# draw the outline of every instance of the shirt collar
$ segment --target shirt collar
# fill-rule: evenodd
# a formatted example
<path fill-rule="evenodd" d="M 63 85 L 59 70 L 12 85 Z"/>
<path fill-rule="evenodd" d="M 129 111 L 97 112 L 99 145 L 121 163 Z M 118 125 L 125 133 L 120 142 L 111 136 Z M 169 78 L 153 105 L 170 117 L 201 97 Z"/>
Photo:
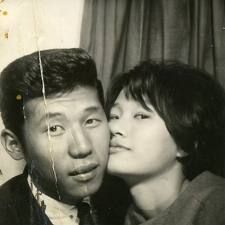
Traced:
<path fill-rule="evenodd" d="M 53 223 L 53 220 L 62 219 L 68 217 L 72 219 L 76 219 L 77 217 L 77 213 L 78 213 L 77 209 L 75 205 L 71 205 L 63 203 L 59 201 L 48 196 L 40 191 L 33 183 L 30 175 L 28 175 L 27 180 L 30 187 L 31 191 L 33 195 L 37 201 L 40 207 L 44 210 L 46 214 Z M 83 199 L 83 202 L 88 203 L 90 206 L 90 198 L 88 197 Z"/>

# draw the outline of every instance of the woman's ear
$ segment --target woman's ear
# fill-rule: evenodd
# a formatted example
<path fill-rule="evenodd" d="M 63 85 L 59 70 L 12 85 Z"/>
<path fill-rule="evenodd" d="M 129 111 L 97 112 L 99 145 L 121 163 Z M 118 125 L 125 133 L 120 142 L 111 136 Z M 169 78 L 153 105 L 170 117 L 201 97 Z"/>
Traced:
<path fill-rule="evenodd" d="M 189 155 L 188 154 L 188 153 L 181 149 L 178 149 L 176 155 L 177 158 L 183 158 Z"/>
<path fill-rule="evenodd" d="M 23 149 L 21 144 L 18 138 L 13 132 L 8 129 L 3 129 L 1 133 L 1 142 L 6 151 L 13 159 L 18 160 L 23 159 L 24 157 Z"/>

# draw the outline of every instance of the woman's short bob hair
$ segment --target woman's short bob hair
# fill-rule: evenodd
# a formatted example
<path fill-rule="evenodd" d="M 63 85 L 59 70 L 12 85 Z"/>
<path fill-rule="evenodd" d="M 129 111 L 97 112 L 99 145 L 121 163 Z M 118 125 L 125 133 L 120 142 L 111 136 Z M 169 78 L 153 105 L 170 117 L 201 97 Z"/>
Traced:
<path fill-rule="evenodd" d="M 205 72 L 189 65 L 178 62 L 157 62 L 149 60 L 141 63 L 128 72 L 122 74 L 115 77 L 108 91 L 107 97 L 106 110 L 108 115 L 119 94 L 123 89 L 127 98 L 131 98 L 137 101 L 147 110 L 147 102 L 151 104 L 159 115 L 164 121 L 169 132 L 178 146 L 187 153 L 187 156 L 178 159 L 183 165 L 183 171 L 185 176 L 190 180 L 202 172 L 208 170 L 219 175 L 224 175 L 225 143 L 225 92 L 218 82 Z"/>

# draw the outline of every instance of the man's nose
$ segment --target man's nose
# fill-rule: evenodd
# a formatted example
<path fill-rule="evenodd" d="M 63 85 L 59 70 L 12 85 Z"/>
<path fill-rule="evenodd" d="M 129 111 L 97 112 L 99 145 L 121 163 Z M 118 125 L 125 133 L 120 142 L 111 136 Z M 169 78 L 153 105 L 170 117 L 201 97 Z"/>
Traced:
<path fill-rule="evenodd" d="M 82 129 L 73 129 L 75 130 L 71 131 L 71 139 L 69 149 L 69 153 L 72 157 L 77 158 L 83 158 L 91 154 L 92 152 L 92 147 L 90 139 L 87 133 Z"/>

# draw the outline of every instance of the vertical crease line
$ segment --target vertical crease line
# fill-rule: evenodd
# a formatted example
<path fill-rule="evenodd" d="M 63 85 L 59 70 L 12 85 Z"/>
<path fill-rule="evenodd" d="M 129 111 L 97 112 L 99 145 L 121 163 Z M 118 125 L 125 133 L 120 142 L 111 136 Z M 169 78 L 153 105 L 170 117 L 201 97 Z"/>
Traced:
<path fill-rule="evenodd" d="M 216 59 L 216 55 L 215 50 L 216 52 L 215 43 L 215 38 L 214 33 L 215 35 L 214 24 L 214 20 L 213 15 L 214 17 L 213 10 L 213 4 L 212 0 L 210 0 L 210 7 L 211 11 L 210 9 L 211 23 L 211 30 L 212 46 L 211 45 L 212 52 L 213 68 L 213 74 L 216 79 L 217 79 L 216 67 L 217 67 Z"/>
<path fill-rule="evenodd" d="M 164 23 L 165 16 L 164 13 L 165 15 L 164 4 L 163 5 L 164 1 L 161 2 L 162 17 L 162 21 L 161 25 L 162 31 L 162 50 L 161 48 L 162 59 L 163 63 L 165 59 L 165 37 L 166 39 L 165 34 L 166 36 L 165 29 L 165 23 L 164 25 L 165 21 Z"/>
<path fill-rule="evenodd" d="M 35 33 L 37 49 L 38 51 L 38 56 L 40 72 L 42 85 L 42 89 L 43 99 L 45 107 L 45 111 L 47 116 L 46 120 L 48 135 L 49 148 L 50 158 L 52 164 L 52 168 L 55 182 L 56 190 L 60 201 L 61 199 L 61 197 L 59 193 L 58 186 L 58 182 L 57 175 L 55 169 L 54 159 L 52 155 L 52 148 L 50 132 L 49 128 L 50 128 L 49 120 L 49 116 L 47 104 L 46 97 L 45 86 L 43 70 L 42 62 L 41 58 L 41 54 L 38 41 L 37 25 L 36 22 L 37 21 L 35 12 L 34 7 L 34 1 L 36 0 L 33 0 L 32 3 L 33 18 L 35 23 L 34 24 Z"/>
<path fill-rule="evenodd" d="M 199 65 L 200 63 L 200 58 L 199 60 L 200 56 L 200 18 L 201 20 L 200 13 L 201 13 L 200 9 L 200 5 L 199 0 L 197 2 L 197 7 L 196 5 L 197 9 L 197 19 L 198 17 L 197 22 L 197 66 L 199 69 L 200 65 Z"/>

